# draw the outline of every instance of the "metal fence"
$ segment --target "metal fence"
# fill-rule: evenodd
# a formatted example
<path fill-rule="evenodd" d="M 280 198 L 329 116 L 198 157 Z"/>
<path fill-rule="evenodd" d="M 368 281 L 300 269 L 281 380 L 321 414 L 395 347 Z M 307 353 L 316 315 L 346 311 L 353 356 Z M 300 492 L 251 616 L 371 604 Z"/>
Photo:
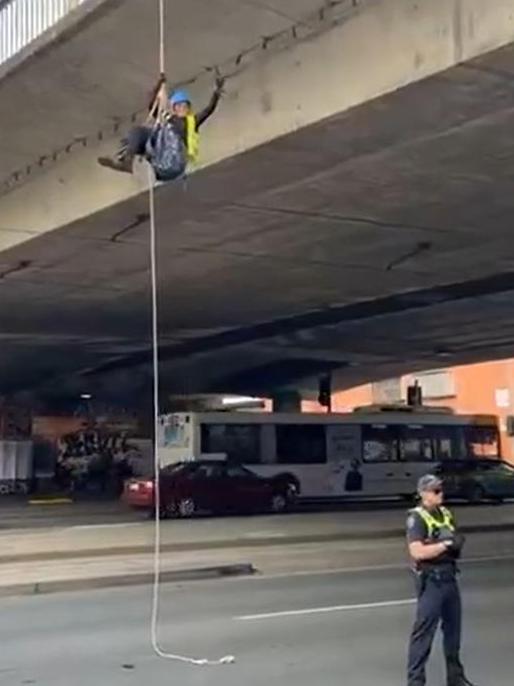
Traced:
<path fill-rule="evenodd" d="M 0 0 L 0 65 L 6 61 L 28 45 L 35 39 L 55 24 L 72 10 L 88 0 Z"/>

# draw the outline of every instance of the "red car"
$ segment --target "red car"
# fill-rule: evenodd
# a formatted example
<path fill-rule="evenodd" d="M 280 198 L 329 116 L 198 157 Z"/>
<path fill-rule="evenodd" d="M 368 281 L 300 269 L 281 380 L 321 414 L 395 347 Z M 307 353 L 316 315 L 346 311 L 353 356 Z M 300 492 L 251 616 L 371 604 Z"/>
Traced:
<path fill-rule="evenodd" d="M 219 461 L 198 461 L 169 465 L 161 471 L 161 499 L 160 508 L 162 517 L 191 517 L 200 512 L 238 512 L 269 511 L 278 513 L 287 510 L 294 501 L 298 493 L 298 486 L 290 475 L 277 476 L 271 479 L 262 478 L 243 467 Z M 142 479 L 129 480 L 125 485 L 123 499 L 129 506 L 154 512 L 154 479 Z"/>

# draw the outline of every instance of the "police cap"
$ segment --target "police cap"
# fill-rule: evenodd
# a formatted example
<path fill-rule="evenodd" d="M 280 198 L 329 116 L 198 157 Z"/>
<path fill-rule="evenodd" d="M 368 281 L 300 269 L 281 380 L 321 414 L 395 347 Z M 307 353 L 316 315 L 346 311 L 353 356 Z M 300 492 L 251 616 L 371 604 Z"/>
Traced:
<path fill-rule="evenodd" d="M 425 492 L 441 489 L 443 484 L 441 479 L 437 476 L 433 474 L 426 474 L 419 479 L 417 486 L 418 493 L 421 494 Z"/>

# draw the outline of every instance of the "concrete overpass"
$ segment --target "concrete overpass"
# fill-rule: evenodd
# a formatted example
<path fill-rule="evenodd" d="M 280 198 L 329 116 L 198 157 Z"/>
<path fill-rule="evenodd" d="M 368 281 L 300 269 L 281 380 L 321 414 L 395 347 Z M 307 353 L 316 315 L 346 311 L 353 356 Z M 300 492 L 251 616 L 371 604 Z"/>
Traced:
<path fill-rule="evenodd" d="M 185 190 L 177 184 L 158 189 L 163 382 L 174 392 L 238 391 L 252 394 L 283 387 L 314 388 L 317 375 L 334 369 L 338 385 L 347 385 L 415 369 L 512 353 L 514 269 L 511 237 L 514 100 L 514 12 L 508 0 L 367 0 L 323 3 L 319 0 L 178 0 L 168 2 L 168 72 L 189 86 L 200 102 L 208 94 L 215 65 L 229 76 L 227 96 L 218 116 L 204 133 L 203 169 L 196 172 Z M 90 0 L 0 70 L 0 242 L 0 323 L 3 354 L 0 361 L 0 385 L 5 392 L 47 384 L 75 392 L 87 385 L 115 386 L 120 394 L 145 386 L 148 379 L 149 304 L 147 199 L 142 178 L 116 175 L 95 166 L 96 156 L 112 149 L 117 134 L 134 119 L 156 70 L 156 11 L 136 0 Z"/>

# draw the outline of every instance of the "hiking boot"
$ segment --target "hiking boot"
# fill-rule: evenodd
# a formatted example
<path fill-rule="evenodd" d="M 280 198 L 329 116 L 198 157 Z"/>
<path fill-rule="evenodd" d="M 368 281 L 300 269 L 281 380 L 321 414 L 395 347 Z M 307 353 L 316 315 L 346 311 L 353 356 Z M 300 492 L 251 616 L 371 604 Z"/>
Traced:
<path fill-rule="evenodd" d="M 463 674 L 462 674 L 453 679 L 448 681 L 448 686 L 476 686 Z"/>
<path fill-rule="evenodd" d="M 127 173 L 132 173 L 132 159 L 128 157 L 117 158 L 103 157 L 99 157 L 97 161 L 102 166 L 110 169 L 115 171 Z"/>
<path fill-rule="evenodd" d="M 466 676 L 461 662 L 457 659 L 458 660 L 451 660 L 447 662 L 447 686 L 475 686 Z"/>

